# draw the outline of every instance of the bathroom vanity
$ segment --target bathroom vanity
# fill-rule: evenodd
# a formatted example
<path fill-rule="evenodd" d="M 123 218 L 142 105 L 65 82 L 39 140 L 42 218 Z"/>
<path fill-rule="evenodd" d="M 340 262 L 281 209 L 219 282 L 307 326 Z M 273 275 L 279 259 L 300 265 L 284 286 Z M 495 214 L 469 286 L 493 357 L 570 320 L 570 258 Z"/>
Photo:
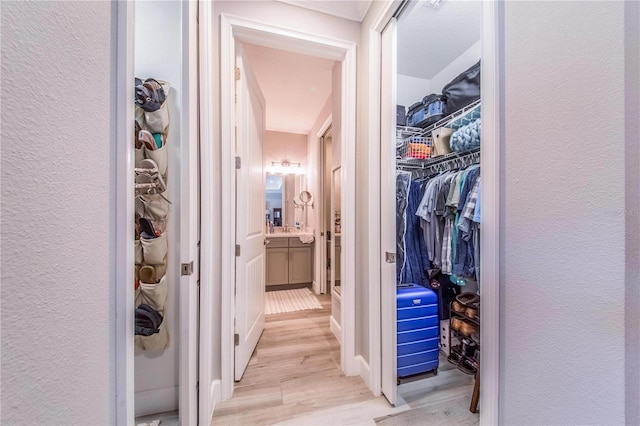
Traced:
<path fill-rule="evenodd" d="M 292 233 L 275 233 L 266 235 L 266 287 L 272 286 L 296 284 L 307 284 L 313 282 L 313 264 L 314 254 L 313 252 L 314 242 L 305 243 L 301 241 L 300 234 Z"/>

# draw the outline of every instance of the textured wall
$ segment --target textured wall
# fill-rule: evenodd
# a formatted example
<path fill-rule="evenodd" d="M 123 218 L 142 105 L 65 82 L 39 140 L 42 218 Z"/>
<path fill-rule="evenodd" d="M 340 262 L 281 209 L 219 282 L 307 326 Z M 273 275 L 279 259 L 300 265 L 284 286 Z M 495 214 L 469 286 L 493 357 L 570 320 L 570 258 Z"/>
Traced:
<path fill-rule="evenodd" d="M 111 100 L 114 92 L 112 50 L 112 6 L 110 2 L 2 2 L 2 60 L 1 233 L 2 407 L 0 424 L 113 424 L 114 348 L 112 344 L 113 258 L 111 231 L 113 222 L 114 153 Z"/>
<path fill-rule="evenodd" d="M 504 67 L 505 71 L 504 106 L 503 222 L 501 350 L 500 419 L 502 424 L 624 424 L 625 342 L 624 296 L 625 292 L 625 159 L 623 2 L 534 2 L 505 2 Z"/>

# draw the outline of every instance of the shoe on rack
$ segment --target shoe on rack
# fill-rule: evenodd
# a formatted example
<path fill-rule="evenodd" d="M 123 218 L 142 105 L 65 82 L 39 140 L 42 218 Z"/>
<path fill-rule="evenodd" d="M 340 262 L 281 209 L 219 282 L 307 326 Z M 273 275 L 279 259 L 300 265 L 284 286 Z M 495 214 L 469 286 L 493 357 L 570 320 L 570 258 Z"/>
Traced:
<path fill-rule="evenodd" d="M 149 265 L 146 265 L 141 267 L 138 273 L 140 281 L 143 283 L 152 284 L 157 282 L 156 279 L 156 272 L 154 267 Z"/>
<path fill-rule="evenodd" d="M 457 365 L 458 365 L 458 369 L 464 373 L 472 375 L 474 375 L 477 373 L 478 365 L 474 360 L 468 357 L 463 357 Z"/>
<path fill-rule="evenodd" d="M 136 195 L 147 194 L 160 194 L 165 192 L 167 188 L 166 184 L 159 171 L 157 163 L 151 159 L 145 159 L 140 162 L 140 167 L 135 169 L 136 177 L 135 176 L 136 191 Z"/>
<path fill-rule="evenodd" d="M 156 150 L 157 148 L 156 141 L 153 135 L 153 134 L 146 130 L 140 130 L 138 134 L 138 139 L 144 146 L 147 150 Z"/>
<path fill-rule="evenodd" d="M 162 86 L 160 83 L 153 79 L 148 79 L 141 84 L 137 84 L 135 87 L 135 94 L 136 96 L 135 101 L 137 106 L 138 106 L 147 112 L 153 112 L 159 110 L 166 98 L 166 95 Z"/>
<path fill-rule="evenodd" d="M 135 310 L 135 335 L 150 336 L 159 332 L 159 328 L 163 320 L 162 315 L 146 304 L 140 304 Z"/>
<path fill-rule="evenodd" d="M 159 149 L 163 147 L 164 145 L 164 138 L 162 134 L 160 133 L 153 133 L 152 135 L 155 141 L 156 148 L 154 149 Z"/>
<path fill-rule="evenodd" d="M 460 347 L 458 345 L 450 349 L 452 350 L 451 351 L 449 357 L 448 355 L 447 361 L 454 365 L 458 365 L 460 361 L 463 357 L 460 351 Z"/>

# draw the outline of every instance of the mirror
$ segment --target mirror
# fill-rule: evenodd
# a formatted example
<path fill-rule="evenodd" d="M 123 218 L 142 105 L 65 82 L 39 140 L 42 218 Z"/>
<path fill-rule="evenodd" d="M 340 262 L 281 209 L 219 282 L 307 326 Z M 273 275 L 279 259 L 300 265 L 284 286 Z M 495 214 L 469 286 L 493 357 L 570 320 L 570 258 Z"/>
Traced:
<path fill-rule="evenodd" d="M 266 196 L 266 207 L 265 214 L 267 223 L 271 223 L 276 227 L 287 226 L 294 227 L 298 221 L 303 227 L 303 216 L 302 209 L 296 208 L 296 204 L 295 200 L 299 197 L 304 187 L 304 175 L 283 175 L 267 173 L 266 178 L 265 190 Z"/>
<path fill-rule="evenodd" d="M 313 209 L 314 203 L 311 201 L 312 199 L 311 193 L 305 190 L 295 197 L 294 200 L 295 205 L 300 207 L 304 209 L 305 207 L 310 205 Z"/>
<path fill-rule="evenodd" d="M 333 228 L 332 230 L 334 238 L 332 238 L 331 257 L 332 273 L 331 286 L 335 291 L 339 292 L 340 286 L 341 264 L 341 167 L 337 166 L 333 171 L 331 185 L 331 213 Z"/>

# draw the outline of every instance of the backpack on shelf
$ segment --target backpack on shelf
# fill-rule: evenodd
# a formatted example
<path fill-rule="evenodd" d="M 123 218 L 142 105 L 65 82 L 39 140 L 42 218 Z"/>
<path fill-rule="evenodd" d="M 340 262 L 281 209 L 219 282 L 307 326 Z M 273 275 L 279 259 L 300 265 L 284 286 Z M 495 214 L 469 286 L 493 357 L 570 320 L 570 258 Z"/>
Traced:
<path fill-rule="evenodd" d="M 444 87 L 442 92 L 445 102 L 444 115 L 449 115 L 480 99 L 480 86 L 481 82 L 480 75 L 480 60 L 477 63 L 459 75 Z"/>
<path fill-rule="evenodd" d="M 444 103 L 442 95 L 432 94 L 426 96 L 420 101 L 410 106 L 407 115 L 407 126 L 414 127 L 424 128 L 434 123 L 443 118 Z"/>

